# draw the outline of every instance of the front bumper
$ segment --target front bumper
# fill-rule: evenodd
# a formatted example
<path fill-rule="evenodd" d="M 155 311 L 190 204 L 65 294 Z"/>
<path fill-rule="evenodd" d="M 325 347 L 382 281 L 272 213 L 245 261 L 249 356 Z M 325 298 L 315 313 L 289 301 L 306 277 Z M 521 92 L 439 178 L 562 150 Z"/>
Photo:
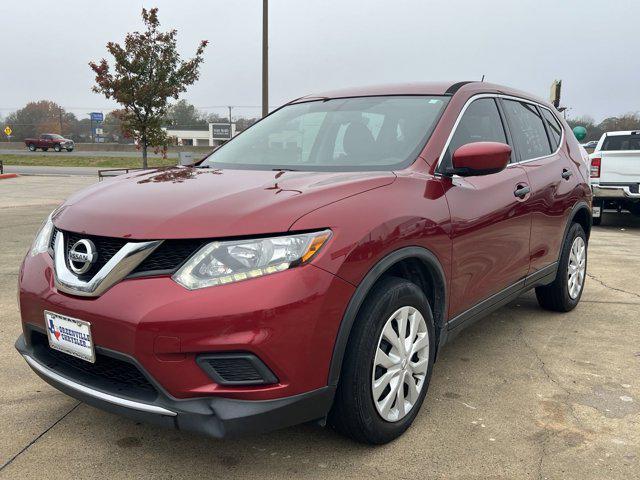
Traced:
<path fill-rule="evenodd" d="M 334 342 L 345 309 L 355 287 L 322 269 L 309 265 L 238 283 L 192 291 L 188 291 L 166 276 L 138 278 L 123 280 L 98 297 L 89 299 L 65 294 L 55 287 L 51 258 L 47 253 L 33 257 L 27 256 L 20 272 L 19 283 L 20 308 L 25 336 L 33 328 L 45 331 L 44 310 L 90 322 L 95 347 L 132 357 L 172 398 L 185 399 L 212 396 L 254 401 L 286 398 L 327 387 Z M 197 362 L 202 355 L 249 353 L 261 360 L 275 376 L 277 383 L 261 385 L 223 385 L 217 382 Z"/>
<path fill-rule="evenodd" d="M 231 437 L 247 433 L 259 433 L 324 418 L 331 406 L 336 387 L 325 387 L 309 392 L 279 399 L 256 401 L 248 401 L 217 397 L 178 399 L 172 397 L 159 387 L 156 398 L 145 401 L 98 387 L 80 373 L 73 375 L 63 374 L 51 368 L 42 354 L 21 335 L 16 342 L 15 347 L 36 374 L 55 388 L 79 400 L 98 408 L 148 423 L 200 433 L 218 438 Z M 128 360 L 137 363 L 133 358 Z"/>
<path fill-rule="evenodd" d="M 640 193 L 636 193 L 632 191 L 630 186 L 614 185 L 599 185 L 595 184 L 591 186 L 594 198 L 608 198 L 617 199 L 621 198 L 636 199 L 640 199 Z"/>

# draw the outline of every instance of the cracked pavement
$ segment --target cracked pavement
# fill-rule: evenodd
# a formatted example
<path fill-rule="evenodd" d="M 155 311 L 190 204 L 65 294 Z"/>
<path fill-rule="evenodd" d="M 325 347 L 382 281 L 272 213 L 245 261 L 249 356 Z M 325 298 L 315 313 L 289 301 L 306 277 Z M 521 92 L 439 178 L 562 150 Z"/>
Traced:
<path fill-rule="evenodd" d="M 54 390 L 33 374 L 12 346 L 21 329 L 15 298 L 19 263 L 42 219 L 67 195 L 96 179 L 77 177 L 23 177 L 0 181 L 0 401 L 0 478 L 254 478 L 414 478 L 455 479 L 640 479 L 640 281 L 640 220 L 628 214 L 606 213 L 601 227 L 594 227 L 589 248 L 588 280 L 581 304 L 567 315 L 542 311 L 530 292 L 466 330 L 443 350 L 435 366 L 430 391 L 413 427 L 400 439 L 389 445 L 373 448 L 355 444 L 326 429 L 307 425 L 263 435 L 220 441 L 141 424 L 94 409 Z"/>

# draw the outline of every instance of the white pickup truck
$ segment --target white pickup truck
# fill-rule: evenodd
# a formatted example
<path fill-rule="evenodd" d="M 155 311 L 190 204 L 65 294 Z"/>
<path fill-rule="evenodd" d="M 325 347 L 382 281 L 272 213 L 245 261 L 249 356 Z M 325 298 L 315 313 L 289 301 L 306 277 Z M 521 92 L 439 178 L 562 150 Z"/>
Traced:
<path fill-rule="evenodd" d="M 613 208 L 619 211 L 625 209 L 640 217 L 640 130 L 638 131 L 623 131 L 607 132 L 602 135 L 594 151 L 590 155 L 590 167 L 591 185 L 593 193 L 593 225 L 599 225 L 605 208 Z"/>

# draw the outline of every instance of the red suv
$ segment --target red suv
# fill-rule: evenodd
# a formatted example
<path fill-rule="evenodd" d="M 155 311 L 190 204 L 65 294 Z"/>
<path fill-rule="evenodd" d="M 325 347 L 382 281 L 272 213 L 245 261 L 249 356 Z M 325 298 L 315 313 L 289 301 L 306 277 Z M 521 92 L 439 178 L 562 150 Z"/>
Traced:
<path fill-rule="evenodd" d="M 18 281 L 23 333 L 15 345 L 33 370 L 52 386 L 91 405 L 139 419 L 220 437 L 314 421 L 330 424 L 359 442 L 386 443 L 403 433 L 416 417 L 426 394 L 434 362 L 442 346 L 466 326 L 534 287 L 542 308 L 568 312 L 579 302 L 584 284 L 591 217 L 588 175 L 578 144 L 566 123 L 548 103 L 523 93 L 487 83 L 463 82 L 452 84 L 416 84 L 348 90 L 302 97 L 280 108 L 194 166 L 133 173 L 97 184 L 72 196 L 45 221 L 23 263 Z"/>

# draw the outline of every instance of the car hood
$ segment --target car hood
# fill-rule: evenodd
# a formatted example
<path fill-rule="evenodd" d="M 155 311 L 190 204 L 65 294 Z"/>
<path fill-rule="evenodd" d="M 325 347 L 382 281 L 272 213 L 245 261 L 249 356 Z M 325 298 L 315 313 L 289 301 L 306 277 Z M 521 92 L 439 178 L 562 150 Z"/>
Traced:
<path fill-rule="evenodd" d="M 201 238 L 265 234 L 287 231 L 296 220 L 310 211 L 353 195 L 392 183 L 396 177 L 392 172 L 305 172 L 210 169 L 186 167 L 173 167 L 151 171 L 134 173 L 98 183 L 73 195 L 63 204 L 54 217 L 54 223 L 58 229 L 87 234 L 138 239 Z"/>

